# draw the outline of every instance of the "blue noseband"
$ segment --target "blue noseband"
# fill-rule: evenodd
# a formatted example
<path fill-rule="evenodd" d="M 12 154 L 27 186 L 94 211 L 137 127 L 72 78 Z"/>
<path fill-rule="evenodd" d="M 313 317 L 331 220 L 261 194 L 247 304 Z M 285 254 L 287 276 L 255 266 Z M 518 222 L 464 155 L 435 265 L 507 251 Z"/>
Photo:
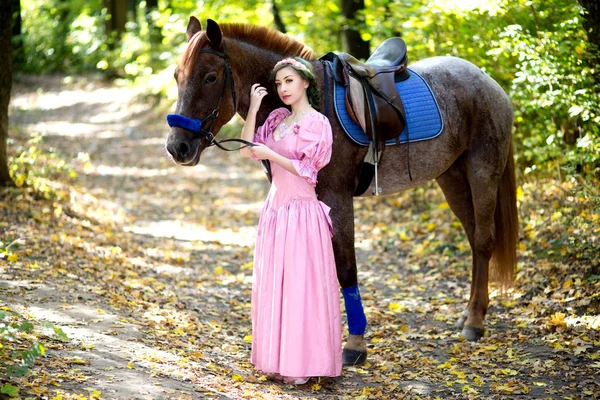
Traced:
<path fill-rule="evenodd" d="M 168 114 L 166 118 L 167 122 L 170 127 L 179 127 L 196 133 L 200 133 L 203 121 L 197 119 L 193 119 L 177 114 Z"/>

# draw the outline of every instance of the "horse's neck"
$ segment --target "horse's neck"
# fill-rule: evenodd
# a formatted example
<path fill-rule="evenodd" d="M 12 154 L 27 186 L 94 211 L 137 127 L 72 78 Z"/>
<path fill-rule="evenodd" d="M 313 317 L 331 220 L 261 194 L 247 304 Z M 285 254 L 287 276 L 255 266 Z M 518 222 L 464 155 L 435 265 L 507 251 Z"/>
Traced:
<path fill-rule="evenodd" d="M 239 97 L 238 112 L 242 118 L 246 119 L 250 103 L 250 91 L 253 84 L 256 83 L 268 84 L 272 67 L 275 63 L 284 57 L 245 43 L 233 40 L 227 41 L 227 48 L 231 55 L 230 60 L 233 69 L 237 74 L 239 78 L 236 89 Z M 259 112 L 257 116 L 257 123 L 264 121 L 270 112 L 280 104 L 277 95 L 272 87 L 267 86 L 267 90 L 270 95 L 264 98 Z"/>

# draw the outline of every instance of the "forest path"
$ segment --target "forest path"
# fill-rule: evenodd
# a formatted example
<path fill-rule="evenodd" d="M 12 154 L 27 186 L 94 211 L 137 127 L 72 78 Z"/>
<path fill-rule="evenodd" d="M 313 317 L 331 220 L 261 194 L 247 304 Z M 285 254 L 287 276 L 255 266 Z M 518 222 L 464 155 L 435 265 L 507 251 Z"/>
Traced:
<path fill-rule="evenodd" d="M 200 165 L 189 169 L 174 165 L 165 154 L 164 141 L 167 130 L 163 115 L 128 89 L 99 81 L 51 76 L 25 78 L 15 86 L 11 106 L 11 137 L 21 145 L 34 132 L 43 135 L 43 149 L 64 160 L 75 169 L 78 177 L 54 182 L 57 192 L 69 194 L 61 200 L 45 202 L 41 209 L 25 203 L 15 209 L 7 206 L 5 231 L 25 241 L 19 261 L 0 271 L 0 301 L 37 320 L 60 325 L 70 341 L 51 341 L 46 356 L 37 363 L 35 387 L 51 398 L 54 393 L 124 399 L 283 398 L 347 399 L 555 397 L 596 394 L 600 387 L 591 355 L 595 345 L 578 337 L 583 334 L 542 331 L 539 308 L 553 305 L 536 301 L 534 280 L 510 298 L 500 298 L 493 289 L 485 339 L 475 344 L 461 341 L 453 324 L 467 303 L 469 290 L 470 253 L 463 233 L 435 184 L 397 196 L 356 200 L 356 241 L 360 284 L 368 319 L 369 362 L 361 367 L 344 368 L 342 377 L 296 387 L 270 382 L 250 365 L 250 300 L 253 244 L 259 212 L 269 186 L 260 167 L 250 160 L 212 148 L 204 152 Z M 522 260 L 526 268 L 535 268 L 535 256 Z M 563 343 L 564 354 L 556 350 L 556 342 Z"/>

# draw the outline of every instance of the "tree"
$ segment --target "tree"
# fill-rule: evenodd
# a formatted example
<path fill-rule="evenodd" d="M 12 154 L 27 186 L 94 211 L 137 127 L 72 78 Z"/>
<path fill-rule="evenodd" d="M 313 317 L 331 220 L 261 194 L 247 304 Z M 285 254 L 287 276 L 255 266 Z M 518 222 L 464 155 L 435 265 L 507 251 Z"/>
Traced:
<path fill-rule="evenodd" d="M 8 171 L 7 147 L 8 129 L 8 111 L 12 82 L 12 42 L 13 0 L 0 0 L 0 52 L 3 56 L 0 57 L 0 187 L 11 186 L 13 183 Z"/>
<path fill-rule="evenodd" d="M 364 0 L 341 0 L 341 13 L 344 19 L 344 25 L 341 29 L 342 34 L 344 51 L 360 59 L 366 59 L 370 56 L 369 42 L 362 39 L 358 26 L 358 16 L 359 12 L 365 9 L 365 4 Z"/>
<path fill-rule="evenodd" d="M 279 9 L 275 1 L 276 0 L 271 0 L 271 9 L 273 16 L 276 29 L 283 33 L 286 33 L 286 29 L 280 14 Z"/>
<path fill-rule="evenodd" d="M 583 25 L 586 29 L 588 37 L 588 42 L 593 45 L 591 57 L 592 62 L 596 64 L 595 68 L 596 72 L 595 76 L 600 78 L 600 73 L 598 70 L 600 67 L 600 2 L 597 0 L 579 0 L 579 2 L 586 12 L 584 16 Z"/>
<path fill-rule="evenodd" d="M 13 14 L 14 16 L 12 32 L 13 40 L 13 65 L 22 65 L 25 61 L 25 57 L 22 34 L 22 28 L 21 7 L 20 0 L 13 0 Z"/>
<path fill-rule="evenodd" d="M 124 31 L 127 20 L 126 16 L 127 12 L 127 4 L 126 0 L 104 0 L 104 4 L 108 11 L 110 18 L 106 20 L 106 32 L 110 35 L 114 33 L 118 39 Z"/>

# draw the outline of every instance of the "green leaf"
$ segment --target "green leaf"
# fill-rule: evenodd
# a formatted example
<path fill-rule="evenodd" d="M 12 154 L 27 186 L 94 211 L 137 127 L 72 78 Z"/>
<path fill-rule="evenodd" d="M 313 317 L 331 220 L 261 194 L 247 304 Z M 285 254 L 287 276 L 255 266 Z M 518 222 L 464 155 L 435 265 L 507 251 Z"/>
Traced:
<path fill-rule="evenodd" d="M 60 327 L 54 327 L 55 336 L 60 339 L 65 340 L 69 340 L 68 336 L 66 335 Z"/>
<path fill-rule="evenodd" d="M 33 331 L 34 327 L 35 326 L 31 323 L 27 321 L 26 321 L 22 323 L 17 329 L 22 332 L 29 332 Z"/>
<path fill-rule="evenodd" d="M 9 384 L 4 384 L 0 389 L 0 393 L 2 394 L 6 394 L 10 397 L 15 397 L 18 395 L 19 389 L 18 387 L 13 386 Z"/>

